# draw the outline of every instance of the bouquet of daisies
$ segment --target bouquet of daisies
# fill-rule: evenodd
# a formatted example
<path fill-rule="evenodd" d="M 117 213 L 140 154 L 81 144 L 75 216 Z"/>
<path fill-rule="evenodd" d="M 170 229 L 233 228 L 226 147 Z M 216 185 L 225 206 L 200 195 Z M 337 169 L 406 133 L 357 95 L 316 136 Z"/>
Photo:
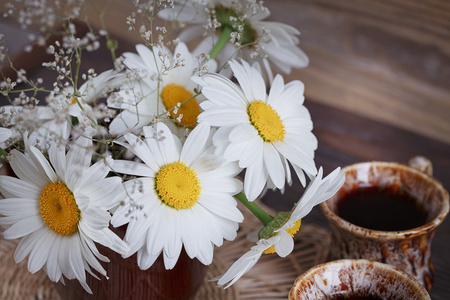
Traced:
<path fill-rule="evenodd" d="M 262 3 L 250 0 L 218 0 L 132 1 L 136 9 L 123 23 L 143 41 L 135 47 L 136 51 L 117 54 L 117 42 L 104 27 L 79 37 L 73 20 L 81 18 L 88 0 L 59 2 L 50 7 L 44 2 L 6 4 L 4 16 L 18 16 L 25 28 L 38 19 L 43 35 L 33 37 L 37 42 L 45 43 L 46 32 L 55 27 L 55 20 L 62 20 L 61 39 L 47 47 L 55 59 L 42 65 L 55 73 L 55 81 L 50 88 L 43 87 L 41 80 L 30 80 L 24 70 L 16 70 L 10 60 L 3 40 L 0 49 L 0 59 L 16 71 L 17 79 L 3 78 L 0 88 L 6 102 L 0 109 L 0 144 L 3 163 L 10 166 L 15 176 L 0 176 L 0 225 L 10 226 L 3 232 L 6 239 L 20 239 L 14 257 L 17 263 L 28 257 L 28 270 L 33 273 L 43 268 L 51 280 L 77 279 L 88 292 L 85 273 L 107 275 L 99 261 L 109 260 L 97 250 L 97 244 L 108 247 L 126 258 L 136 253 L 138 266 L 145 271 L 162 255 L 166 269 L 174 268 L 183 247 L 189 257 L 207 265 L 212 262 L 214 247 L 220 247 L 224 240 L 233 240 L 244 218 L 237 206 L 238 200 L 262 222 L 254 246 L 216 279 L 219 286 L 230 286 L 252 268 L 263 254 L 276 253 L 282 257 L 289 255 L 294 247 L 293 237 L 300 227 L 301 220 L 316 205 L 330 198 L 344 183 L 344 175 L 337 169 L 327 176 L 315 165 L 314 156 L 317 144 L 310 115 L 304 104 L 304 84 L 297 80 L 286 83 L 281 74 L 308 65 L 308 58 L 299 47 L 298 30 L 286 24 L 266 20 L 271 12 Z M 307 189 L 291 210 L 271 217 L 253 202 L 268 189 L 283 191 L 295 175 Z M 82 54 L 99 48 L 103 40 L 112 53 L 111 69 L 98 74 L 93 69 L 81 75 Z M 128 225 L 124 239 L 119 238 L 110 228 Z M 167 41 L 168 32 L 177 32 L 176 38 Z M 155 26 L 157 20 L 165 20 L 166 27 Z"/>

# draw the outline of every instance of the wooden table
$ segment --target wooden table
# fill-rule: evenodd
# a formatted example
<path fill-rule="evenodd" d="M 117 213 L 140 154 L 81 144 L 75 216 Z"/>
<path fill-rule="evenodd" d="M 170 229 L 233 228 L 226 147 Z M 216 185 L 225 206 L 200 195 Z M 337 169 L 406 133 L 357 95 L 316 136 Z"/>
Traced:
<path fill-rule="evenodd" d="M 316 166 L 324 166 L 325 175 L 338 166 L 345 166 L 353 163 L 370 160 L 393 161 L 405 163 L 412 157 L 416 155 L 423 155 L 429 158 L 433 163 L 435 177 L 442 182 L 446 189 L 450 190 L 450 150 L 449 145 L 399 128 L 375 121 L 316 102 L 313 95 L 309 95 L 306 104 L 311 113 L 314 124 L 314 132 L 319 141 L 319 147 L 316 153 Z M 430 294 L 433 300 L 444 300 L 449 298 L 450 292 L 450 219 L 447 219 L 436 231 L 432 252 L 432 258 L 436 271 L 436 275 L 433 287 Z M 269 192 L 262 200 L 270 206 L 278 210 L 289 210 L 294 202 L 300 197 L 302 188 L 299 183 L 295 182 L 292 187 L 288 188 L 283 196 L 278 193 Z M 103 50 L 83 56 L 88 68 L 93 67 L 98 73 L 111 67 L 110 58 L 108 52 Z M 328 228 L 328 222 L 317 207 L 302 222 L 307 223 L 312 223 Z M 53 74 L 38 68 L 30 76 L 35 77 L 42 77 L 51 81 Z M 121 51 L 133 50 L 133 45 L 121 43 Z"/>

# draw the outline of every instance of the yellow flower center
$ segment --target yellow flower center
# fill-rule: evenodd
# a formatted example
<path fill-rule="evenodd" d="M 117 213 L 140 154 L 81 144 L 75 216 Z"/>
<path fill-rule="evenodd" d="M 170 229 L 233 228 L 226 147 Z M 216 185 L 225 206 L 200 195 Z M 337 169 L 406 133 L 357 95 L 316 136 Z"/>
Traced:
<path fill-rule="evenodd" d="M 247 111 L 249 118 L 250 122 L 256 129 L 263 140 L 270 143 L 278 141 L 283 141 L 285 136 L 285 130 L 284 125 L 280 117 L 276 111 L 272 107 L 266 103 L 260 100 L 251 102 L 249 105 Z"/>
<path fill-rule="evenodd" d="M 156 174 L 155 179 L 155 190 L 161 201 L 167 205 L 178 210 L 179 209 L 185 209 L 191 207 L 198 201 L 201 189 L 200 182 L 196 173 L 192 169 L 181 162 L 175 162 L 164 165 Z"/>
<path fill-rule="evenodd" d="M 301 225 L 301 219 L 297 221 L 296 221 L 293 226 L 285 230 L 288 233 L 293 237 L 298 231 Z M 276 252 L 275 250 L 275 246 L 273 245 L 267 249 L 263 251 L 263 254 L 271 254 Z"/>
<path fill-rule="evenodd" d="M 50 183 L 42 190 L 39 204 L 41 216 L 46 225 L 56 233 L 62 235 L 68 236 L 71 235 L 77 231 L 78 226 L 81 216 L 81 214 L 73 194 L 63 182 L 58 182 L 54 183 Z"/>
<path fill-rule="evenodd" d="M 166 109 L 170 111 L 170 118 L 177 120 L 176 125 L 184 126 L 190 128 L 194 128 L 197 122 L 197 118 L 200 113 L 200 107 L 195 98 L 193 98 L 193 93 L 187 90 L 184 86 L 175 84 L 167 84 L 163 89 L 161 95 L 162 101 Z M 190 98 L 189 101 L 181 105 L 181 108 L 176 106 L 182 103 Z"/>

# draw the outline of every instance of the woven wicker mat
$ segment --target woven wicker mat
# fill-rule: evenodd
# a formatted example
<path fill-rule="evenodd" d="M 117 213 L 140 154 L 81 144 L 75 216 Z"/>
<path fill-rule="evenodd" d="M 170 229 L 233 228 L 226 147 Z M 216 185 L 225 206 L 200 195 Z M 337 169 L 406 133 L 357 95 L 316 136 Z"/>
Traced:
<path fill-rule="evenodd" d="M 221 289 L 216 287 L 216 283 L 208 280 L 224 273 L 231 264 L 251 248 L 255 244 L 247 241 L 246 236 L 261 226 L 259 222 L 253 215 L 246 213 L 247 209 L 243 209 L 245 220 L 240 229 L 237 238 L 232 242 L 227 242 L 221 247 L 216 249 L 213 262 L 208 268 L 206 278 L 204 283 L 196 294 L 193 300 L 215 299 L 220 300 L 230 299 L 234 300 L 247 299 L 286 299 L 294 280 L 301 274 L 313 266 L 325 261 L 329 242 L 329 236 L 326 230 L 316 226 L 306 224 L 302 225 L 300 231 L 296 234 L 294 251 L 287 258 L 280 258 L 275 254 L 262 256 L 260 260 L 253 269 L 228 289 Z M 18 241 L 0 238 L 0 299 L 9 300 L 62 300 L 54 289 L 54 285 L 42 270 L 35 274 L 30 274 L 27 269 L 27 264 L 26 260 L 17 265 L 14 261 L 13 255 Z M 259 203 L 269 213 L 273 213 L 270 209 Z"/>

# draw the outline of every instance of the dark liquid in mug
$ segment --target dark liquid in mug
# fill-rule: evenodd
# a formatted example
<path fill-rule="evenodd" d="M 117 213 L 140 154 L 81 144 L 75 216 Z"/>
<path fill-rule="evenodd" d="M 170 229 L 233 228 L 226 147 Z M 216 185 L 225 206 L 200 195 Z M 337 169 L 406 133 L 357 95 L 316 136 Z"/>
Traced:
<path fill-rule="evenodd" d="M 382 300 L 384 299 L 376 297 L 370 296 L 352 296 L 341 295 L 337 296 L 333 296 L 330 300 Z"/>
<path fill-rule="evenodd" d="M 404 191 L 394 191 L 390 189 L 381 189 L 372 185 L 371 187 L 362 187 L 344 196 L 338 204 L 338 213 L 340 217 L 355 225 L 369 229 L 383 231 L 399 231 L 406 230 L 422 226 L 427 223 L 427 213 L 423 207 L 416 198 Z"/>
<path fill-rule="evenodd" d="M 330 300 L 382 300 L 384 299 L 376 297 L 370 296 L 354 296 L 341 295 L 337 296 L 333 296 Z"/>

